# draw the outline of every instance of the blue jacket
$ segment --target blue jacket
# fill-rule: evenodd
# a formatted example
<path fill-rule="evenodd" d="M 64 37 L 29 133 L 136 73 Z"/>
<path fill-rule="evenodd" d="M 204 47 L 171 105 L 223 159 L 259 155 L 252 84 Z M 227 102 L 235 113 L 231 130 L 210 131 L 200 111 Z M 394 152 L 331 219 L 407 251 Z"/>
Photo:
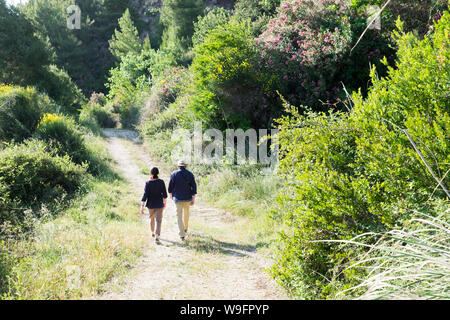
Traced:
<path fill-rule="evenodd" d="M 180 201 L 192 201 L 192 196 L 197 194 L 197 187 L 194 176 L 192 173 L 184 168 L 180 168 L 179 170 L 173 172 L 171 176 L 168 188 L 168 192 L 172 194 L 175 202 Z"/>
<path fill-rule="evenodd" d="M 150 180 L 146 182 L 144 193 L 142 198 L 142 202 L 146 202 L 146 207 L 150 209 L 155 209 L 164 207 L 163 199 L 168 198 L 167 194 L 165 184 L 163 180 L 160 179 L 156 180 Z"/>

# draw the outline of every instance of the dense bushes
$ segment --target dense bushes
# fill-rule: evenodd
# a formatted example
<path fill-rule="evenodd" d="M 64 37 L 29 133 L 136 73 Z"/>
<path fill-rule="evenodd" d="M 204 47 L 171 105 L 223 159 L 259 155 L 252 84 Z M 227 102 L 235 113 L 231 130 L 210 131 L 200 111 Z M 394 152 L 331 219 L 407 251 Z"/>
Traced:
<path fill-rule="evenodd" d="M 197 46 L 202 43 L 205 39 L 207 34 L 218 26 L 227 23 L 231 16 L 231 12 L 222 8 L 214 8 L 208 12 L 205 16 L 199 17 L 198 21 L 194 23 L 194 33 L 192 37 L 193 46 Z"/>
<path fill-rule="evenodd" d="M 259 107 L 255 97 L 255 91 L 260 91 L 260 86 L 254 66 L 255 52 L 248 28 L 243 24 L 231 21 L 226 24 L 220 25 L 208 33 L 204 41 L 195 50 L 195 56 L 190 70 L 193 75 L 193 81 L 187 92 L 191 94 L 187 107 L 201 120 L 217 128 L 241 127 L 245 128 L 251 125 L 252 120 L 258 121 L 262 116 L 255 108 Z"/>
<path fill-rule="evenodd" d="M 185 68 L 174 67 L 172 68 L 168 68 L 155 82 L 147 98 L 145 98 L 141 113 L 140 128 L 146 134 L 151 135 L 159 132 L 162 130 L 171 130 L 177 127 L 177 120 L 181 115 L 183 111 L 182 101 L 184 97 L 179 98 L 180 92 L 181 94 L 189 83 L 188 73 Z"/>
<path fill-rule="evenodd" d="M 37 127 L 44 112 L 49 112 L 55 108 L 47 97 L 38 93 L 33 88 L 27 88 L 8 86 L 0 84 L 0 140 L 6 141 L 13 140 L 20 142 L 31 136 Z"/>
<path fill-rule="evenodd" d="M 277 262 L 272 269 L 273 274 L 294 296 L 308 298 L 324 298 L 332 296 L 336 283 L 330 284 L 329 280 L 339 273 L 336 282 L 345 288 L 361 277 L 351 269 L 341 272 L 343 267 L 352 261 L 354 252 L 334 243 L 316 241 L 323 240 L 349 239 L 364 232 L 378 232 L 402 226 L 416 209 L 428 213 L 428 199 L 433 196 L 445 199 L 445 194 L 433 178 L 412 146 L 406 134 L 410 134 L 428 164 L 443 183 L 449 186 L 450 178 L 445 176 L 450 158 L 448 81 L 450 68 L 448 32 L 450 15 L 447 11 L 434 28 L 434 33 L 419 42 L 412 34 L 402 34 L 397 41 L 399 46 L 397 68 L 389 68 L 388 77 L 378 80 L 374 69 L 372 73 L 372 86 L 366 100 L 359 94 L 353 94 L 352 110 L 349 115 L 337 113 L 322 114 L 308 113 L 302 116 L 295 108 L 287 108 L 288 115 L 280 119 L 280 172 L 286 179 L 286 188 L 280 196 L 280 200 L 285 209 L 282 217 L 291 228 L 281 236 L 282 245 Z"/>
<path fill-rule="evenodd" d="M 23 86 L 30 85 L 36 85 L 42 71 L 51 61 L 51 53 L 48 47 L 44 41 L 36 35 L 36 30 L 28 20 L 14 8 L 7 5 L 5 0 L 0 0 L 0 19 L 2 22 L 0 26 L 0 48 L 3 48 L 0 52 L 0 82 L 12 83 Z"/>
<path fill-rule="evenodd" d="M 65 112 L 76 113 L 83 102 L 84 98 L 81 92 L 65 71 L 52 64 L 54 57 L 54 53 L 46 38 L 38 35 L 41 30 L 37 29 L 23 14 L 13 7 L 7 6 L 4 0 L 0 1 L 0 19 L 2 23 L 0 27 L 0 46 L 2 49 L 0 53 L 0 83 L 3 82 L 23 86 L 34 86 L 56 101 L 63 108 Z M 60 20 L 65 22 L 65 18 Z M 64 30 L 67 28 L 59 28 Z"/>
<path fill-rule="evenodd" d="M 48 148 L 44 142 L 38 141 L 28 141 L 19 145 L 10 145 L 0 151 L 0 186 L 2 197 L 6 198 L 7 204 L 1 211 L 0 223 L 7 221 L 14 225 L 20 223 L 23 218 L 24 211 L 28 208 L 39 209 L 42 204 L 49 203 L 54 200 L 60 200 L 67 195 L 74 192 L 81 186 L 86 173 L 86 167 L 77 165 L 72 162 L 69 157 L 60 157 L 55 152 Z"/>
<path fill-rule="evenodd" d="M 86 151 L 82 135 L 73 120 L 67 117 L 55 114 L 45 114 L 39 124 L 34 136 L 38 139 L 44 141 L 54 149 L 58 150 L 61 155 L 68 155 L 76 164 L 82 164 L 86 159 Z"/>
<path fill-rule="evenodd" d="M 54 65 L 47 66 L 40 76 L 37 86 L 40 91 L 44 92 L 54 99 L 56 103 L 60 106 L 60 111 L 72 115 L 77 115 L 81 107 L 85 102 L 85 98 L 80 89 L 76 85 L 65 71 L 58 68 Z"/>
<path fill-rule="evenodd" d="M 117 121 L 113 114 L 111 109 L 110 111 L 106 102 L 106 98 L 103 93 L 98 93 L 98 94 L 94 92 L 91 96 L 89 103 L 85 104 L 80 111 L 79 120 L 81 124 L 89 125 L 93 121 L 95 125 L 97 125 L 103 128 L 113 128 L 117 125 Z"/>
<path fill-rule="evenodd" d="M 103 160 L 103 157 L 96 153 L 86 141 L 80 127 L 76 124 L 74 120 L 66 116 L 54 114 L 45 114 L 38 127 L 35 132 L 34 137 L 46 142 L 52 149 L 56 150 L 56 153 L 61 156 L 69 156 L 74 163 L 81 165 L 85 164 L 91 174 L 100 175 L 107 173 L 108 169 Z"/>
<path fill-rule="evenodd" d="M 369 63 L 374 63 L 389 51 L 385 40 L 375 31 L 369 31 L 368 41 L 363 41 L 358 47 L 358 51 L 351 55 L 350 49 L 366 26 L 366 17 L 353 11 L 347 1 L 323 0 L 318 2 L 311 0 L 294 0 L 283 2 L 277 16 L 269 21 L 266 31 L 256 40 L 260 47 L 260 67 L 275 75 L 271 90 L 278 90 L 292 104 L 305 104 L 317 110 L 325 110 L 345 96 L 340 82 L 344 81 L 345 85 L 353 89 L 360 88 L 368 77 Z M 353 63 L 358 67 L 352 68 Z"/>

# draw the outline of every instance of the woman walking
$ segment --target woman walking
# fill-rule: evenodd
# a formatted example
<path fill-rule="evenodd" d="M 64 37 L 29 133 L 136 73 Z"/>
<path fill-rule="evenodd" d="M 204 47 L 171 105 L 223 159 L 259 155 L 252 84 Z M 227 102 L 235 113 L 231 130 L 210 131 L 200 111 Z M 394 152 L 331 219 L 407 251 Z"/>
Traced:
<path fill-rule="evenodd" d="M 144 207 L 146 206 L 149 210 L 150 217 L 151 221 L 151 225 L 152 237 L 155 237 L 155 219 L 156 221 L 156 236 L 155 240 L 158 244 L 161 231 L 161 226 L 163 215 L 163 211 L 166 206 L 167 196 L 168 198 L 166 188 L 164 181 L 158 178 L 159 172 L 158 168 L 155 167 L 151 169 L 151 173 L 150 180 L 146 182 L 144 193 L 142 198 L 141 213 L 145 215 Z"/>

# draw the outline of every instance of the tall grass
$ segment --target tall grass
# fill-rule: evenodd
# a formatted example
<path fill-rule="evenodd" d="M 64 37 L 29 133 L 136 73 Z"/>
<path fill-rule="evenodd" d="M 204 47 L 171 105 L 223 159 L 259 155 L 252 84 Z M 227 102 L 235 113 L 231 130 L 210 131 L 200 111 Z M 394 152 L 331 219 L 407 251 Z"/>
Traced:
<path fill-rule="evenodd" d="M 349 268 L 366 268 L 368 276 L 359 284 L 351 288 L 338 292 L 335 298 L 348 298 L 356 295 L 356 299 L 386 299 L 390 300 L 403 299 L 450 299 L 450 230 L 449 217 L 450 209 L 447 202 L 446 207 L 438 218 L 424 214 L 420 214 L 417 218 L 411 219 L 406 227 L 401 230 L 392 230 L 382 235 L 377 243 L 371 245 L 363 243 L 360 237 L 351 241 L 344 241 L 344 243 L 362 246 L 369 248 L 369 252 Z"/>
<path fill-rule="evenodd" d="M 81 189 L 67 200 L 49 205 L 42 204 L 40 212 L 34 215 L 25 213 L 23 224 L 30 227 L 24 228 L 9 224 L 0 225 L 0 299 L 84 299 L 93 297 L 102 291 L 103 285 L 110 278 L 126 271 L 143 251 L 147 243 L 148 229 L 142 222 L 136 208 L 140 205 L 128 184 L 121 180 L 111 167 L 104 140 L 91 134 L 86 134 L 85 139 L 92 157 L 96 157 L 102 169 L 96 178 L 86 173 L 86 178 Z"/>
<path fill-rule="evenodd" d="M 33 233 L 0 244 L 0 271 L 3 275 L 0 298 L 7 299 L 82 299 L 96 296 L 105 282 L 113 276 L 125 271 L 141 253 L 146 242 L 147 231 L 136 213 L 137 203 L 126 184 L 119 181 L 104 181 L 92 180 L 90 187 L 90 191 L 59 213 L 57 219 L 44 217 L 34 222 Z"/>
<path fill-rule="evenodd" d="M 278 204 L 275 199 L 281 185 L 279 178 L 273 173 L 264 168 L 257 166 L 223 166 L 212 169 L 208 172 L 200 167 L 197 171 L 204 171 L 208 173 L 202 176 L 199 173 L 198 188 L 199 197 L 214 206 L 228 211 L 239 216 L 247 221 L 243 230 L 235 230 L 246 234 L 248 239 L 259 247 L 267 247 L 273 244 L 276 238 L 276 232 L 281 226 L 278 219 L 272 219 L 272 217 L 277 217 L 280 209 Z"/>

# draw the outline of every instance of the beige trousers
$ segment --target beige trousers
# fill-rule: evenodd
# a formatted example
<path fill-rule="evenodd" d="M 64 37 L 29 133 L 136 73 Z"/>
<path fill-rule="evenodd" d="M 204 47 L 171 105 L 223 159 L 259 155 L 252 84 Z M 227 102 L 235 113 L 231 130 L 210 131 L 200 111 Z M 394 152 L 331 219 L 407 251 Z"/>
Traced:
<path fill-rule="evenodd" d="M 181 202 L 176 202 L 177 214 L 179 233 L 180 237 L 185 237 L 185 232 L 188 228 L 190 209 L 190 205 L 191 201 L 183 201 Z M 184 212 L 184 220 L 183 217 L 183 210 Z"/>

